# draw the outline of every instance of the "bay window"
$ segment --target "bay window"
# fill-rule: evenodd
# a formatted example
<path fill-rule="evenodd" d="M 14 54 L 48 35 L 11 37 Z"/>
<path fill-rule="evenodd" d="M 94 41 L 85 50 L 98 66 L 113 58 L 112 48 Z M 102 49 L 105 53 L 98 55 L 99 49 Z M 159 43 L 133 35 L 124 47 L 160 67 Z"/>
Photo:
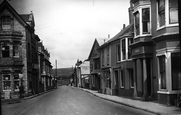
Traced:
<path fill-rule="evenodd" d="M 165 25 L 165 0 L 158 0 L 158 26 L 160 27 Z"/>
<path fill-rule="evenodd" d="M 171 25 L 176 24 L 178 24 L 178 0 L 157 0 L 157 22 L 158 28 Z"/>
<path fill-rule="evenodd" d="M 143 8 L 142 11 L 142 24 L 143 34 L 150 34 L 150 9 L 148 8 Z"/>
<path fill-rule="evenodd" d="M 140 35 L 140 21 L 139 23 L 140 17 L 139 19 L 140 15 L 139 17 L 139 12 L 137 12 L 133 15 L 135 16 L 135 32 L 136 36 L 139 35 Z"/>
<path fill-rule="evenodd" d="M 148 6 L 144 6 L 144 7 L 142 6 L 137 10 L 134 12 L 134 24 L 135 26 L 134 25 L 135 32 L 135 36 L 137 36 L 150 35 L 151 33 L 151 28 L 150 13 L 150 5 L 146 5 Z"/>
<path fill-rule="evenodd" d="M 178 0 L 169 0 L 169 23 L 171 24 L 178 23 Z"/>

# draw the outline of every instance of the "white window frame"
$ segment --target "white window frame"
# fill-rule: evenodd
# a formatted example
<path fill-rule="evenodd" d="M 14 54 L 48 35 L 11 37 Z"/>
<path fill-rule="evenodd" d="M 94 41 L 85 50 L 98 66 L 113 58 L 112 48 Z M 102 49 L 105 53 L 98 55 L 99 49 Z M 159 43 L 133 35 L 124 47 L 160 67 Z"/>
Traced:
<path fill-rule="evenodd" d="M 136 30 L 134 25 L 134 31 L 135 35 L 134 33 L 134 38 L 137 38 L 141 36 L 151 36 L 152 34 L 151 27 L 152 29 L 152 22 L 151 18 L 152 20 L 151 15 L 151 5 L 143 5 L 145 6 L 140 6 L 132 13 L 135 14 L 137 12 L 139 12 L 139 17 L 140 15 L 139 20 L 139 25 L 140 31 L 139 35 L 136 35 Z M 142 9 L 144 9 L 145 8 L 149 8 L 150 10 L 150 33 L 148 34 L 143 34 L 143 30 L 142 17 Z M 135 22 L 135 16 L 134 18 L 134 24 Z"/>
<path fill-rule="evenodd" d="M 162 29 L 166 27 L 170 27 L 179 26 L 179 23 L 170 24 L 169 21 L 169 0 L 165 0 L 165 25 L 160 27 L 159 24 L 158 11 L 158 0 L 156 3 L 156 8 L 157 22 L 157 31 Z"/>
<path fill-rule="evenodd" d="M 171 47 L 168 49 L 164 48 L 164 49 L 157 50 L 157 54 L 156 55 L 157 59 L 158 75 L 158 81 L 159 91 L 158 89 L 157 93 L 162 93 L 166 94 L 165 93 L 169 94 L 178 92 L 178 90 L 172 90 L 172 79 L 171 64 L 171 55 L 172 53 L 176 53 L 180 52 L 180 49 L 179 48 Z M 161 86 L 161 78 L 160 74 L 159 61 L 159 56 L 163 56 L 164 55 L 165 57 L 165 65 L 166 69 L 165 67 L 166 71 L 166 89 L 162 89 Z"/>
<path fill-rule="evenodd" d="M 120 52 L 121 58 L 121 62 L 128 60 L 131 60 L 131 58 L 128 58 L 128 39 L 130 38 L 124 38 L 120 40 L 120 50 L 121 54 Z M 126 49 L 125 54 L 126 55 L 125 59 L 123 59 L 123 55 L 122 46 L 122 41 L 125 40 L 125 51 Z"/>

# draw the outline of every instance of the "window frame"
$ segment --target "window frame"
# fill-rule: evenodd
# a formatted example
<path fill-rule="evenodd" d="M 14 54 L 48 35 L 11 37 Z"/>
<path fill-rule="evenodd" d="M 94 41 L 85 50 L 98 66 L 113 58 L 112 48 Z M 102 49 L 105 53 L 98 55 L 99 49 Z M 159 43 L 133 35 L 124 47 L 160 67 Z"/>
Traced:
<path fill-rule="evenodd" d="M 11 90 L 11 74 L 2 74 L 2 87 L 3 91 Z M 9 82 L 10 86 L 10 87 L 5 89 L 5 83 L 3 82 Z M 4 76 L 7 75 L 9 76 L 9 79 L 8 80 L 4 80 Z"/>
<path fill-rule="evenodd" d="M 1 56 L 2 58 L 9 58 L 10 57 L 10 44 L 6 42 L 3 42 L 1 43 Z M 3 56 L 8 54 L 8 56 Z M 8 49 L 5 48 L 5 47 L 8 47 Z M 5 53 L 5 52 L 7 52 Z M 6 53 L 8 53 L 6 54 Z M 4 48 L 5 48 L 5 49 Z M 4 49 L 4 50 L 3 49 Z M 5 53 L 5 54 L 4 53 Z"/>
<path fill-rule="evenodd" d="M 133 11 L 134 21 L 134 38 L 136 38 L 142 36 L 151 36 L 152 34 L 151 28 L 152 28 L 151 12 L 151 5 L 143 5 L 145 6 L 140 6 L 136 9 Z M 143 33 L 143 14 L 142 16 L 143 12 L 142 14 L 143 11 L 142 10 L 147 8 L 148 8 L 149 8 L 149 23 L 150 21 L 149 28 L 150 32 L 148 33 Z M 136 31 L 135 22 L 136 24 L 135 16 L 136 13 L 139 13 L 139 33 L 137 36 Z"/>
<path fill-rule="evenodd" d="M 169 5 L 169 0 L 164 0 L 165 2 L 165 25 L 160 27 L 159 26 L 158 10 L 158 0 L 156 2 L 156 8 L 157 22 L 157 27 L 156 31 L 158 31 L 166 27 L 172 27 L 180 25 L 179 24 L 179 22 L 175 23 L 170 23 L 170 16 L 169 12 L 170 14 Z"/>
<path fill-rule="evenodd" d="M 116 56 L 117 60 L 116 58 L 117 62 L 121 62 L 121 49 L 120 51 L 121 47 L 120 49 L 120 44 L 117 44 L 116 47 Z"/>
<path fill-rule="evenodd" d="M 1 29 L 4 30 L 11 30 L 12 28 L 12 20 L 11 16 L 2 16 L 0 22 L 1 20 Z M 7 27 L 8 26 L 10 27 Z"/>

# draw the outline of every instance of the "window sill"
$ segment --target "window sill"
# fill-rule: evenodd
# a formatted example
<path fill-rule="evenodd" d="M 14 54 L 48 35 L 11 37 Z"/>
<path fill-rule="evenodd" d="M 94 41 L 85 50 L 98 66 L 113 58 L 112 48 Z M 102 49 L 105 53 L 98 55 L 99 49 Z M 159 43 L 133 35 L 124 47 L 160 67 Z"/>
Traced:
<path fill-rule="evenodd" d="M 181 92 L 181 91 L 178 90 L 174 91 L 170 91 L 164 90 L 166 91 L 157 91 L 158 94 L 180 94 Z"/>
<path fill-rule="evenodd" d="M 138 35 L 133 38 L 135 39 L 141 37 L 153 36 L 151 35 L 153 34 L 141 34 L 143 35 Z"/>

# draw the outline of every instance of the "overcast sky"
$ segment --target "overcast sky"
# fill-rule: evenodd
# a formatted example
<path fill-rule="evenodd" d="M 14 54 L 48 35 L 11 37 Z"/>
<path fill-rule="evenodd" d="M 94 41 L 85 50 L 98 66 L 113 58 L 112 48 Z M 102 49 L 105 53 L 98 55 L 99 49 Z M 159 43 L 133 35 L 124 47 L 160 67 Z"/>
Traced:
<path fill-rule="evenodd" d="M 57 60 L 57 64 L 58 68 L 65 68 L 75 66 L 77 59 L 84 61 L 88 58 L 91 49 L 95 38 L 107 38 L 110 33 L 110 38 L 114 37 L 122 28 L 124 24 L 129 25 L 128 10 L 130 0 L 12 0 L 8 2 L 15 8 L 15 10 L 20 14 L 27 14 L 33 11 L 35 22 L 35 32 L 40 38 L 43 42 L 44 46 L 47 48 L 50 53 L 50 61 L 55 69 L 55 60 Z"/>

